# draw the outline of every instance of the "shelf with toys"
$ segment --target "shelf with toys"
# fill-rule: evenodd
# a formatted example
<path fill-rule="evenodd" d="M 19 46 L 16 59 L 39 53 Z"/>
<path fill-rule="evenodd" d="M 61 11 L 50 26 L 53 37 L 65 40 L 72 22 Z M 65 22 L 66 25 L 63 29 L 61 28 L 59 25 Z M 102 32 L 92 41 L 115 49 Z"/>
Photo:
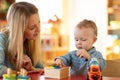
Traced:
<path fill-rule="evenodd" d="M 107 60 L 114 59 L 120 59 L 120 43 L 119 45 L 120 41 L 120 0 L 108 0 L 108 33 L 107 37 L 106 52 L 106 58 Z"/>
<path fill-rule="evenodd" d="M 63 35 L 61 31 L 63 31 L 61 28 L 62 24 L 62 20 L 56 15 L 54 15 L 54 16 L 47 21 L 48 22 L 43 22 L 41 25 L 41 38 L 42 52 L 44 56 L 43 60 L 45 64 L 48 64 L 52 62 L 54 58 L 58 56 L 63 55 L 68 52 L 69 48 L 69 39 L 68 35 L 64 33 Z"/>
<path fill-rule="evenodd" d="M 44 34 L 46 35 L 42 35 L 41 38 L 42 52 L 44 56 L 43 60 L 44 58 L 43 62 L 44 60 L 44 64 L 48 64 L 52 62 L 54 58 L 58 56 L 63 55 L 68 52 L 69 48 L 68 43 L 69 42 L 68 37 L 67 35 L 60 35 L 60 36 L 53 34 Z"/>
<path fill-rule="evenodd" d="M 0 20 L 0 31 L 1 29 L 1 28 L 6 26 L 7 25 L 7 21 L 5 20 Z"/>

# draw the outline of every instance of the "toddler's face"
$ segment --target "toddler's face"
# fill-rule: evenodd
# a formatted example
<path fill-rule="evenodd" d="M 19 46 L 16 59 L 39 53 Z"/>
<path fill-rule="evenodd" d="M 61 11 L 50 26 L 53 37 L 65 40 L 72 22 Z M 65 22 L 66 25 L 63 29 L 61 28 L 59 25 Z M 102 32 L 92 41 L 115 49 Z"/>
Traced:
<path fill-rule="evenodd" d="M 82 29 L 78 28 L 75 28 L 74 35 L 75 40 L 75 44 L 78 50 L 79 49 L 84 49 L 88 51 L 89 50 L 93 47 L 93 44 L 97 39 L 92 28 L 80 28 Z"/>

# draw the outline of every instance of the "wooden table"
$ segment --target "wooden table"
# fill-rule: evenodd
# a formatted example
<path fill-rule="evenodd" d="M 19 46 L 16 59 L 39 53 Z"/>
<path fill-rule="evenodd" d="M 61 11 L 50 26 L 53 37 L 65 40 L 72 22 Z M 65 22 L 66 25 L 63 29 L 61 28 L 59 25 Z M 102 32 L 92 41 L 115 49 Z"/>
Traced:
<path fill-rule="evenodd" d="M 31 80 L 86 80 L 86 77 L 81 75 L 72 75 L 68 78 L 60 79 L 55 79 L 45 78 L 44 75 L 40 75 L 39 73 L 33 73 L 28 75 L 31 77 Z M 103 77 L 103 80 L 120 80 L 120 77 Z M 1 77 L 0 80 L 3 80 Z"/>
<path fill-rule="evenodd" d="M 31 80 L 86 80 L 86 77 L 81 75 L 72 75 L 68 78 L 61 79 L 57 79 L 45 78 L 44 75 L 40 75 L 36 73 L 37 74 L 28 74 L 31 76 Z"/>
<path fill-rule="evenodd" d="M 120 80 L 120 77 L 103 77 L 103 80 Z"/>
<path fill-rule="evenodd" d="M 44 75 L 40 75 L 37 73 L 33 74 L 28 74 L 31 76 L 31 80 L 58 80 L 60 79 L 55 79 L 45 78 Z M 62 79 L 59 80 L 86 80 L 86 77 L 81 75 L 72 75 L 68 78 Z M 103 77 L 103 80 L 120 80 L 120 77 Z"/>

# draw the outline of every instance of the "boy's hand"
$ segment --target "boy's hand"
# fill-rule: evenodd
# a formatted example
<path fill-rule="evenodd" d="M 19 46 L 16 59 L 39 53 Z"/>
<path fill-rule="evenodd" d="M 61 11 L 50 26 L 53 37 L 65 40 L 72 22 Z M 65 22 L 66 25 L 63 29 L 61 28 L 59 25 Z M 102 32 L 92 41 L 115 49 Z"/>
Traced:
<path fill-rule="evenodd" d="M 84 49 L 79 49 L 81 50 L 77 50 L 76 55 L 77 56 L 81 58 L 82 57 L 87 58 L 85 59 L 90 60 L 90 56 L 86 50 Z"/>
<path fill-rule="evenodd" d="M 57 58 L 54 62 L 54 65 L 62 67 L 66 66 L 65 65 L 62 60 Z"/>

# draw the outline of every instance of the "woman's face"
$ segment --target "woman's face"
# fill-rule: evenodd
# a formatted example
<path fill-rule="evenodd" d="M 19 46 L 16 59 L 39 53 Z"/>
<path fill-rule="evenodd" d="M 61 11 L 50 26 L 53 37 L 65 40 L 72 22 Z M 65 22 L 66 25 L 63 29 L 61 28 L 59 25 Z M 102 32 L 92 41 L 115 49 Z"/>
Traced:
<path fill-rule="evenodd" d="M 39 14 L 37 13 L 35 14 L 33 14 L 30 18 L 28 23 L 28 27 L 25 29 L 24 34 L 24 41 L 26 39 L 31 40 L 35 40 L 37 37 L 40 31 L 40 21 Z"/>

